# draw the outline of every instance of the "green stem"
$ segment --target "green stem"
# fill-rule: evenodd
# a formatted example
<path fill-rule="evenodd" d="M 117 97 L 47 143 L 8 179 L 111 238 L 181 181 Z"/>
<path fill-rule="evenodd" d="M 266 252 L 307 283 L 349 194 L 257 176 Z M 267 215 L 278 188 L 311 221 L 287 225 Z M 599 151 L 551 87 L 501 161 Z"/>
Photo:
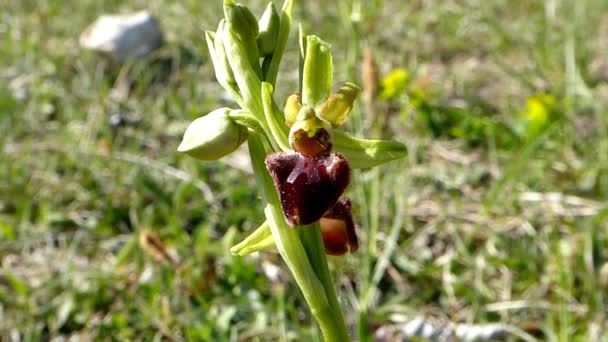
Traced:
<path fill-rule="evenodd" d="M 290 227 L 285 221 L 280 205 L 280 200 L 264 164 L 266 153 L 260 137 L 256 132 L 249 135 L 249 147 L 253 168 L 258 182 L 264 186 L 263 197 L 266 203 L 265 214 L 278 250 L 294 277 L 312 313 L 319 325 L 325 340 L 329 342 L 337 342 L 350 340 L 338 302 L 332 285 L 327 263 L 325 259 L 322 241 L 315 237 L 316 242 L 308 241 L 303 245 L 298 231 L 307 228 L 301 227 Z M 305 245 L 311 249 L 308 253 Z M 317 256 L 320 249 L 322 256 Z"/>
<path fill-rule="evenodd" d="M 306 251 L 309 259 L 327 294 L 330 306 L 337 310 L 337 319 L 342 320 L 341 324 L 345 325 L 340 309 L 339 303 L 335 292 L 334 283 L 328 267 L 327 257 L 325 251 L 323 239 L 319 223 L 318 222 L 309 226 L 300 228 L 299 231 L 300 237 Z"/>

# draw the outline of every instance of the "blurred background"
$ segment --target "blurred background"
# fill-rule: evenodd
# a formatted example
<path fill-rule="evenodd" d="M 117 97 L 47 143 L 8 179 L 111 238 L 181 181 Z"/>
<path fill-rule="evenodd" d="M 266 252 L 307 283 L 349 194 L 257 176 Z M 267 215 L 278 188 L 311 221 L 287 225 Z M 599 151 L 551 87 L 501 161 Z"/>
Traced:
<path fill-rule="evenodd" d="M 357 253 L 330 259 L 342 306 L 354 337 L 364 341 L 395 341 L 417 336 L 437 341 L 484 339 L 497 340 L 601 341 L 606 333 L 608 270 L 608 4 L 605 0 L 466 1 L 448 0 L 379 0 L 295 1 L 294 18 L 311 34 L 317 34 L 333 45 L 335 85 L 351 80 L 365 89 L 346 129 L 360 136 L 397 139 L 408 145 L 408 159 L 356 173 L 347 194 L 353 199 L 361 246 Z M 5 0 L 0 3 L 0 334 L 5 341 L 72 340 L 204 340 L 213 341 L 320 340 L 320 334 L 287 270 L 275 251 L 237 258 L 227 250 L 263 222 L 262 208 L 244 151 L 218 162 L 199 162 L 175 151 L 189 122 L 220 106 L 235 106 L 216 81 L 204 39 L 204 30 L 214 30 L 223 14 L 220 0 L 147 1 Z M 165 44 L 142 58 L 117 61 L 79 46 L 79 36 L 99 15 L 131 13 L 146 9 L 157 19 Z M 294 26 L 279 78 L 277 103 L 297 90 L 297 31 Z M 266 4 L 260 0 L 244 1 L 258 17 Z"/>

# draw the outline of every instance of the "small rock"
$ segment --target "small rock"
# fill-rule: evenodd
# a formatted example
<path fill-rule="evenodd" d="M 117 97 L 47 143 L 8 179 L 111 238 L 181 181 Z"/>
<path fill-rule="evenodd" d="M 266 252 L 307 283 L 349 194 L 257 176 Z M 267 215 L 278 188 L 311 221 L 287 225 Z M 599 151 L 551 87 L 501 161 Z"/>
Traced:
<path fill-rule="evenodd" d="M 102 15 L 81 34 L 79 41 L 81 47 L 99 52 L 109 56 L 114 60 L 118 62 L 123 62 L 129 58 L 140 58 L 149 54 L 161 46 L 163 41 L 163 35 L 156 19 L 148 11 L 142 11 L 133 14 L 121 15 Z"/>

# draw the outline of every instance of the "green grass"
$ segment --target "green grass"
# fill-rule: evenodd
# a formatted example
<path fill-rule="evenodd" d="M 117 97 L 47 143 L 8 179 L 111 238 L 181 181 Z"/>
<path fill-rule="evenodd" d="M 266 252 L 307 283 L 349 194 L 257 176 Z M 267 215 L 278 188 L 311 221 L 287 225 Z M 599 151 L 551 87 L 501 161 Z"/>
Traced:
<path fill-rule="evenodd" d="M 379 328 L 397 328 L 403 321 L 422 315 L 444 322 L 477 323 L 503 322 L 547 341 L 600 341 L 608 328 L 606 313 L 608 277 L 608 84 L 592 65 L 608 63 L 607 5 L 603 0 L 568 1 L 362 1 L 359 17 L 355 0 L 342 0 L 336 5 L 326 1 L 297 1 L 294 15 L 308 30 L 332 43 L 337 82 L 349 80 L 360 84 L 361 47 L 372 47 L 382 76 L 396 68 L 406 68 L 410 78 L 407 90 L 395 98 L 375 101 L 378 117 L 370 118 L 361 102 L 348 128 L 363 134 L 392 137 L 408 144 L 408 159 L 357 174 L 348 194 L 354 201 L 362 248 L 354 255 L 331 259 L 341 303 L 353 333 L 372 334 Z M 57 336 L 125 340 L 305 340 L 321 338 L 292 279 L 275 252 L 242 258 L 229 255 L 228 249 L 264 220 L 253 178 L 225 162 L 201 163 L 175 152 L 188 121 L 225 104 L 220 86 L 216 83 L 204 42 L 204 29 L 214 29 L 221 15 L 221 1 L 30 1 L 8 0 L 0 3 L 0 290 L 0 336 L 16 336 L 32 342 Z M 100 13 L 133 11 L 146 7 L 158 15 L 168 43 L 151 57 L 122 67 L 110 65 L 94 54 L 77 48 L 78 34 Z M 296 90 L 297 51 L 294 34 L 279 80 L 278 102 Z M 142 231 L 153 231 L 164 243 L 177 266 L 164 263 L 138 241 Z M 533 116 L 526 100 L 544 93 L 552 99 L 544 121 L 525 121 Z M 246 1 L 260 15 L 263 1 Z"/>

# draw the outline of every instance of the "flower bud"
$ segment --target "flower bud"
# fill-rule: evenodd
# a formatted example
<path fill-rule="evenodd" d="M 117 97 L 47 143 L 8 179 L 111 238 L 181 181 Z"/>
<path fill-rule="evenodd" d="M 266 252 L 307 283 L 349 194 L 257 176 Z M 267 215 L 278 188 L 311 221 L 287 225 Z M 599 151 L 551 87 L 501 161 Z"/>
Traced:
<path fill-rule="evenodd" d="M 351 205 L 350 199 L 342 198 L 337 202 L 335 206 L 320 219 L 320 224 L 325 247 L 326 253 L 330 255 L 342 255 L 348 252 L 353 253 L 358 249 L 358 241 L 352 216 Z"/>
<path fill-rule="evenodd" d="M 329 97 L 325 103 L 321 107 L 319 111 L 319 117 L 331 123 L 332 127 L 336 128 L 341 126 L 345 122 L 352 107 L 361 89 L 353 83 L 347 82 L 340 89 L 337 93 Z"/>
<path fill-rule="evenodd" d="M 348 162 L 344 156 L 337 153 L 333 153 L 317 158 L 307 158 L 297 153 L 275 153 L 268 156 L 266 160 L 266 165 L 272 177 L 280 199 L 283 212 L 288 224 L 292 226 L 306 225 L 316 222 L 330 209 L 334 206 L 350 182 L 350 168 Z"/>
<path fill-rule="evenodd" d="M 313 158 L 330 153 L 332 145 L 331 125 L 323 120 L 320 119 L 316 116 L 313 107 L 306 106 L 301 108 L 297 116 L 297 120 L 291 127 L 289 137 L 290 144 L 294 151 L 301 153 L 304 157 Z"/>
<path fill-rule="evenodd" d="M 234 49 L 238 50 L 238 54 L 229 58 L 233 70 L 236 74 L 243 71 L 237 69 L 233 63 L 233 58 L 246 59 L 258 78 L 261 78 L 262 74 L 259 62 L 259 53 L 256 39 L 259 33 L 259 29 L 257 20 L 251 11 L 245 6 L 241 4 L 237 4 L 232 0 L 224 0 L 224 10 L 226 22 L 222 35 L 228 54 L 234 54 Z M 234 44 L 238 47 L 229 46 Z"/>
<path fill-rule="evenodd" d="M 286 101 L 284 106 L 284 110 L 285 122 L 288 127 L 291 127 L 295 123 L 297 116 L 299 112 L 302 107 L 300 94 L 296 93 L 291 95 L 290 95 Z"/>
<path fill-rule="evenodd" d="M 267 56 L 273 54 L 277 46 L 281 20 L 279 13 L 273 3 L 270 2 L 259 21 L 259 34 L 257 38 L 257 43 L 260 55 L 261 56 Z"/>
<path fill-rule="evenodd" d="M 231 109 L 227 108 L 221 108 L 211 112 L 204 116 L 195 120 L 190 124 L 185 133 L 182 141 L 178 148 L 178 152 L 183 152 L 195 158 L 202 160 L 216 160 L 225 156 L 232 152 L 246 140 L 247 136 L 247 129 L 235 123 L 229 116 Z"/>
<path fill-rule="evenodd" d="M 230 23 L 235 32 L 241 36 L 246 36 L 254 38 L 258 36 L 259 30 L 258 22 L 253 13 L 244 5 L 234 2 L 234 0 L 224 0 L 224 11 L 226 20 Z"/>

